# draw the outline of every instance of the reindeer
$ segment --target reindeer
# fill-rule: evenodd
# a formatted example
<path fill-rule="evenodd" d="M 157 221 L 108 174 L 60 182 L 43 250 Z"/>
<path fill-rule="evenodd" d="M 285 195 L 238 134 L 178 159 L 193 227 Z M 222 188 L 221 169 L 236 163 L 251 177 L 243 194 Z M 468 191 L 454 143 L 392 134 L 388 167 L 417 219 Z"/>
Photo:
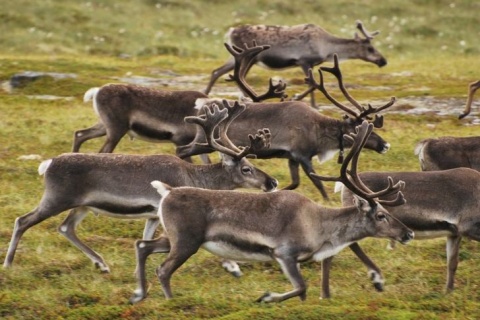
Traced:
<path fill-rule="evenodd" d="M 471 111 L 471 105 L 472 107 L 474 93 L 480 88 L 480 80 L 478 80 L 478 81 L 470 83 L 469 86 L 468 91 L 468 95 L 464 112 L 459 116 L 459 119 L 461 119 L 467 116 Z"/>
<path fill-rule="evenodd" d="M 88 140 L 99 137 L 106 136 L 106 141 L 98 152 L 103 153 L 112 153 L 122 137 L 128 134 L 130 137 L 152 142 L 162 142 L 169 141 L 178 146 L 191 142 L 195 136 L 196 128 L 185 123 L 183 118 L 196 114 L 195 101 L 199 98 L 207 98 L 205 94 L 195 91 L 173 91 L 159 90 L 140 86 L 125 84 L 108 84 L 98 88 L 91 88 L 84 94 L 84 103 L 93 100 L 93 107 L 99 118 L 99 122 L 89 128 L 75 131 L 72 152 L 79 152 L 81 145 Z M 205 163 L 209 162 L 208 158 L 201 158 Z"/>
<path fill-rule="evenodd" d="M 454 137 L 446 136 L 444 137 L 424 139 L 416 145 L 414 153 L 418 155 L 420 164 L 423 171 L 443 170 L 461 167 L 468 167 L 480 171 L 480 136 L 464 137 Z M 480 79 L 479 81 L 470 83 L 468 96 L 465 110 L 463 114 L 459 116 L 460 120 L 470 113 L 475 91 L 480 87 Z"/>
<path fill-rule="evenodd" d="M 188 186 L 202 188 L 229 190 L 237 188 L 260 188 L 265 191 L 274 191 L 278 181 L 252 165 L 245 157 L 258 149 L 268 147 L 270 136 L 267 128 L 257 131 L 255 136 L 249 135 L 250 146 L 242 149 L 233 145 L 226 135 L 222 134 L 219 141 L 208 135 L 208 144 L 223 154 L 222 162 L 216 164 L 194 165 L 171 155 L 152 155 L 148 156 L 113 154 L 80 154 L 76 153 L 64 154 L 41 163 L 38 172 L 45 175 L 45 190 L 39 205 L 29 213 L 17 218 L 3 267 L 11 267 L 20 238 L 31 227 L 70 208 L 68 215 L 57 230 L 92 260 L 95 265 L 103 272 L 110 272 L 109 268 L 103 258 L 84 243 L 77 236 L 75 230 L 78 225 L 86 216 L 89 210 L 97 214 L 119 218 L 136 219 L 147 218 L 143 239 L 152 239 L 159 222 L 156 214 L 160 197 L 150 186 L 149 182 L 153 179 L 161 179 L 173 186 Z M 225 108 L 222 116 L 212 129 L 219 127 L 221 132 L 244 107 L 239 104 L 229 109 L 230 115 Z M 226 266 L 232 265 L 227 262 Z"/>
<path fill-rule="evenodd" d="M 443 170 L 461 167 L 468 167 L 480 171 L 480 136 L 474 136 L 470 137 L 444 137 L 424 139 L 417 144 L 415 148 L 415 154 L 418 155 L 420 164 L 423 171 Z"/>
<path fill-rule="evenodd" d="M 298 66 L 302 68 L 304 74 L 308 76 L 308 71 L 314 67 L 327 61 L 332 61 L 335 53 L 341 60 L 352 59 L 359 59 L 373 63 L 380 67 L 386 66 L 387 61 L 378 50 L 374 48 L 371 41 L 379 32 L 368 32 L 361 21 L 357 21 L 356 26 L 365 38 L 361 38 L 356 32 L 353 39 L 340 38 L 329 33 L 320 27 L 313 24 L 306 24 L 291 26 L 245 25 L 231 28 L 226 35 L 229 44 L 244 49 L 255 40 L 258 45 L 270 45 L 270 49 L 258 55 L 247 68 L 246 73 L 255 64 L 272 69 L 281 69 Z M 208 95 L 218 78 L 234 69 L 235 61 L 231 58 L 223 65 L 212 72 L 210 80 L 204 92 Z M 311 96 L 311 106 L 315 107 L 314 95 L 312 91 Z"/>
<path fill-rule="evenodd" d="M 292 181 L 285 189 L 289 190 L 294 189 L 300 184 L 299 171 L 299 165 L 319 190 L 324 198 L 328 200 L 328 196 L 320 180 L 311 178 L 310 173 L 314 171 L 311 160 L 315 155 L 321 163 L 331 159 L 336 153 L 340 151 L 339 162 L 342 158 L 344 147 L 348 147 L 348 142 L 343 139 L 344 134 L 352 132 L 365 119 L 370 119 L 371 114 L 375 114 L 374 126 L 378 128 L 383 127 L 383 117 L 376 114 L 381 111 L 393 105 L 395 98 L 383 106 L 374 109 L 371 105 L 366 109 L 352 98 L 344 86 L 337 56 L 334 56 L 334 68 L 323 67 L 319 69 L 320 83 L 315 82 L 311 70 L 307 79 L 310 87 L 303 95 L 318 88 L 333 103 L 343 111 L 351 115 L 340 120 L 322 115 L 301 101 L 290 101 L 254 103 L 246 103 L 246 111 L 237 117 L 229 129 L 229 136 L 235 144 L 244 145 L 244 136 L 246 132 L 251 132 L 252 128 L 268 127 L 272 135 L 271 148 L 260 150 L 256 154 L 257 158 L 287 158 Z M 242 89 L 250 96 L 254 97 L 258 96 L 245 81 L 244 75 L 254 56 L 252 53 L 262 49 L 254 47 L 243 50 L 236 47 L 231 48 L 227 47 L 234 57 L 237 66 L 231 79 L 237 82 Z M 358 110 L 354 110 L 340 103 L 329 94 L 324 87 L 322 70 L 333 74 L 338 80 L 339 86 L 345 96 Z M 195 139 L 188 145 L 177 147 L 176 153 L 179 157 L 184 158 L 199 154 L 213 152 L 208 146 L 198 143 L 205 141 L 204 132 L 198 129 Z M 373 132 L 369 137 L 365 147 L 380 153 L 386 153 L 391 145 Z M 219 99 L 200 99 L 202 104 L 219 104 Z M 278 83 L 279 88 L 273 88 L 271 84 L 268 92 L 276 92 L 283 87 Z M 223 101 L 223 105 L 227 106 L 231 102 Z"/>
<path fill-rule="evenodd" d="M 140 240 L 135 243 L 137 262 L 138 287 L 129 301 L 135 303 L 145 298 L 147 293 L 146 289 L 145 266 L 147 257 L 153 253 L 168 252 L 168 256 L 156 271 L 158 277 L 167 300 L 173 297 L 169 281 L 173 273 L 178 268 L 201 247 L 216 255 L 230 259 L 249 261 L 267 261 L 276 260 L 295 289 L 285 293 L 267 293 L 257 299 L 257 302 L 278 302 L 297 296 L 302 300 L 306 299 L 306 284 L 299 270 L 298 263 L 311 259 L 319 261 L 336 254 L 351 243 L 366 237 L 387 237 L 405 243 L 413 238 L 413 232 L 388 213 L 376 198 L 385 195 L 395 195 L 395 199 L 383 204 L 398 205 L 405 203 L 400 189 L 404 188 L 401 181 L 394 184 L 392 179 L 388 177 L 388 187 L 378 192 L 373 192 L 362 186 L 357 176 L 356 169 L 359 154 L 374 126 L 364 121 L 355 134 L 345 136 L 353 145 L 342 166 L 339 178 L 314 176 L 318 179 L 343 181 L 356 195 L 355 205 L 347 208 L 329 208 L 318 205 L 309 199 L 293 191 L 282 191 L 265 194 L 225 191 L 210 191 L 203 189 L 185 187 L 173 188 L 159 181 L 153 181 L 152 185 L 161 193 L 158 215 L 166 235 L 153 240 Z M 206 114 L 205 118 L 196 121 L 206 123 L 214 120 L 215 114 Z"/>
<path fill-rule="evenodd" d="M 457 168 L 443 171 L 411 172 L 368 172 L 360 174 L 359 177 L 370 190 L 380 190 L 385 187 L 384 180 L 388 177 L 404 181 L 406 186 L 403 191 L 405 198 L 409 200 L 401 208 L 393 207 L 389 209 L 391 215 L 398 219 L 415 232 L 415 239 L 422 240 L 443 237 L 447 237 L 446 251 L 447 259 L 447 271 L 446 292 L 454 291 L 454 279 L 459 260 L 459 250 L 461 239 L 465 238 L 480 241 L 480 216 L 477 211 L 480 206 L 480 173 L 469 168 Z M 383 277 L 380 270 L 362 250 L 358 243 L 354 243 L 349 246 L 355 254 L 359 257 L 369 270 L 369 274 L 377 290 L 383 291 Z M 322 269 L 323 274 L 322 287 L 322 298 L 330 298 L 329 281 L 329 273 L 332 258 L 323 260 Z M 355 195 L 343 186 L 342 191 L 342 204 L 347 207 L 353 204 Z M 390 200 L 388 196 L 380 196 L 381 200 Z"/>

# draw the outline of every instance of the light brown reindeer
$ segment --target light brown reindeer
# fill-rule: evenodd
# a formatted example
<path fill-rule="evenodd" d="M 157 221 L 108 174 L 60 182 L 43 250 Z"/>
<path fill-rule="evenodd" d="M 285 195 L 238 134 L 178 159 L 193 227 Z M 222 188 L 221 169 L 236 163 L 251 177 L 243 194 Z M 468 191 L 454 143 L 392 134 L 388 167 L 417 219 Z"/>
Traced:
<path fill-rule="evenodd" d="M 300 165 L 309 178 L 309 173 L 314 172 L 311 160 L 315 155 L 321 163 L 330 159 L 340 152 L 340 160 L 343 156 L 344 147 L 349 147 L 349 142 L 343 140 L 343 135 L 354 131 L 355 127 L 375 114 L 374 126 L 378 128 L 383 126 L 383 117 L 377 114 L 392 105 L 396 99 L 392 98 L 386 105 L 376 108 L 369 106 L 365 108 L 349 95 L 344 86 L 338 60 L 335 55 L 333 68 L 320 67 L 319 71 L 320 77 L 320 83 L 316 83 L 310 70 L 308 80 L 311 91 L 318 89 L 322 91 L 328 99 L 348 115 L 341 120 L 325 116 L 300 101 L 263 102 L 246 103 L 246 111 L 238 116 L 229 128 L 229 136 L 234 143 L 240 145 L 245 145 L 245 135 L 257 128 L 269 127 L 272 137 L 270 148 L 255 153 L 258 158 L 287 158 L 292 181 L 285 189 L 295 189 L 300 183 L 299 169 Z M 177 148 L 177 155 L 183 158 L 214 151 L 203 143 L 205 139 L 203 130 L 198 130 L 196 137 L 191 143 Z M 350 108 L 334 99 L 324 88 L 322 70 L 333 74 L 338 80 L 339 86 L 343 93 L 356 109 Z M 238 66 L 249 66 L 254 56 L 252 52 L 265 50 L 261 48 L 248 47 L 244 50 L 233 46 L 229 50 L 232 54 Z M 365 147 L 380 153 L 386 153 L 391 145 L 373 132 L 369 137 Z M 232 77 L 247 94 L 253 97 L 258 96 L 245 81 L 245 68 L 236 68 Z M 311 179 L 324 198 L 328 200 L 328 196 L 321 182 L 317 179 Z M 219 99 L 202 100 L 202 104 L 220 104 Z M 268 92 L 277 92 L 275 88 L 270 88 Z M 234 102 L 223 101 L 223 106 Z"/>
<path fill-rule="evenodd" d="M 45 190 L 39 205 L 29 213 L 17 218 L 3 267 L 8 267 L 12 264 L 18 244 L 25 231 L 37 224 L 70 209 L 69 214 L 57 230 L 92 260 L 95 265 L 103 272 L 109 272 L 109 268 L 103 258 L 79 239 L 76 234 L 76 228 L 89 212 L 118 218 L 137 219 L 143 218 L 147 219 L 143 235 L 144 239 L 152 239 L 159 223 L 157 213 L 160 196 L 150 186 L 151 179 L 160 179 L 174 186 L 188 186 L 202 188 L 228 190 L 239 188 L 257 188 L 266 191 L 274 191 L 278 181 L 252 165 L 245 157 L 260 148 L 268 147 L 270 136 L 268 129 L 261 129 L 255 136 L 249 135 L 249 147 L 240 148 L 232 144 L 226 135 L 222 134 L 219 141 L 208 134 L 207 144 L 223 154 L 222 162 L 216 164 L 194 165 L 171 155 L 152 155 L 148 156 L 113 154 L 80 154 L 76 153 L 64 154 L 43 162 L 39 168 L 39 173 L 45 175 Z M 220 127 L 221 133 L 244 107 L 238 104 L 224 111 L 224 116 L 210 130 Z M 239 270 L 229 270 L 238 275 Z M 237 266 L 227 262 L 226 266 Z"/>
<path fill-rule="evenodd" d="M 391 215 L 398 219 L 414 231 L 416 240 L 423 240 L 443 237 L 447 237 L 446 251 L 447 263 L 446 292 L 454 290 L 454 280 L 459 261 L 460 241 L 464 238 L 480 241 L 480 215 L 478 210 L 480 206 L 480 172 L 467 168 L 457 168 L 443 171 L 413 172 L 367 172 L 359 174 L 359 178 L 371 190 L 382 190 L 385 186 L 385 178 L 390 177 L 404 181 L 406 185 L 402 192 L 407 200 L 406 204 L 401 207 L 392 207 L 388 209 Z M 361 249 L 357 242 L 349 246 L 368 268 L 370 277 L 376 289 L 382 292 L 384 280 L 380 270 Z M 324 260 L 322 267 L 322 297 L 326 298 L 330 297 L 329 282 L 329 271 L 331 267 L 331 258 Z M 342 188 L 342 204 L 347 207 L 352 205 L 355 195 L 346 188 Z M 391 200 L 389 196 L 381 196 L 380 199 Z"/>
<path fill-rule="evenodd" d="M 151 182 L 161 195 L 158 213 L 165 235 L 155 240 L 138 240 L 136 244 L 138 287 L 130 300 L 134 304 L 147 296 L 145 271 L 146 259 L 152 253 L 168 252 L 167 259 L 155 270 L 167 300 L 173 297 L 170 284 L 170 279 L 176 270 L 201 248 L 205 249 L 220 257 L 241 261 L 277 261 L 293 286 L 293 290 L 283 293 L 267 293 L 258 298 L 257 302 L 279 302 L 293 297 L 306 298 L 306 285 L 299 269 L 299 263 L 309 260 L 319 261 L 336 254 L 351 243 L 367 237 L 387 237 L 405 243 L 413 238 L 413 232 L 388 213 L 376 198 L 385 195 L 393 194 L 396 200 L 389 201 L 389 205 L 399 205 L 405 203 L 402 195 L 403 181 L 393 184 L 393 180 L 388 177 L 388 187 L 379 192 L 372 192 L 362 186 L 356 174 L 357 161 L 361 150 L 374 126 L 364 121 L 356 134 L 348 135 L 352 147 L 341 168 L 340 178 L 316 177 L 328 180 L 342 180 L 356 195 L 355 205 L 343 208 L 331 208 L 320 206 L 309 199 L 293 191 L 282 191 L 264 194 L 229 191 L 210 191 L 203 189 L 185 187 L 173 188 L 158 181 Z M 218 111 L 195 121 L 206 124 L 216 117 Z"/>
<path fill-rule="evenodd" d="M 305 75 L 315 66 L 328 61 L 332 61 L 334 54 L 337 54 L 340 60 L 351 59 L 359 59 L 376 64 L 380 67 L 386 65 L 387 61 L 377 49 L 372 45 L 371 41 L 379 32 L 367 32 L 361 21 L 357 21 L 356 26 L 365 38 L 361 38 L 356 32 L 353 39 L 340 38 L 331 34 L 317 25 L 311 24 L 306 24 L 291 26 L 246 25 L 230 28 L 226 36 L 229 45 L 244 49 L 255 41 L 259 45 L 269 45 L 269 49 L 259 54 L 245 70 L 245 75 L 254 64 L 273 69 L 281 69 L 298 66 L 302 68 Z M 235 61 L 231 58 L 223 65 L 212 72 L 210 80 L 204 92 L 208 94 L 219 77 L 234 69 Z M 311 96 L 311 105 L 315 107 L 314 95 L 312 91 Z"/>

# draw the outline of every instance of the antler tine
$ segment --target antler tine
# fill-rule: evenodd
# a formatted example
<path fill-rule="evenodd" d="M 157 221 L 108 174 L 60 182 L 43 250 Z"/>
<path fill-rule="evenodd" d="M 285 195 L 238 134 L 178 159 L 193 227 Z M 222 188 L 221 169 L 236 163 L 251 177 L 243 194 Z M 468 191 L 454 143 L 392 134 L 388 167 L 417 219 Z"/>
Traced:
<path fill-rule="evenodd" d="M 234 45 L 224 44 L 226 48 L 234 58 L 235 62 L 234 70 L 234 74 L 229 76 L 229 81 L 235 81 L 243 93 L 250 97 L 254 102 L 258 102 L 272 98 L 276 98 L 285 99 L 286 97 L 285 91 L 286 87 L 285 83 L 281 81 L 274 86 L 271 78 L 269 82 L 269 88 L 266 93 L 259 95 L 246 83 L 245 78 L 246 74 L 254 62 L 254 58 L 261 52 L 270 48 L 269 45 L 258 46 L 254 40 L 251 48 L 246 43 L 244 50 Z"/>
<path fill-rule="evenodd" d="M 334 61 L 334 66 L 330 68 L 331 67 L 320 67 L 321 70 L 328 72 L 334 75 L 337 79 L 340 90 L 350 103 L 356 107 L 360 112 L 364 112 L 365 108 L 349 94 L 345 87 L 343 83 L 343 77 L 341 71 L 339 67 L 338 55 L 336 54 L 335 53 L 333 57 Z"/>
<path fill-rule="evenodd" d="M 392 200 L 379 200 L 377 201 L 383 205 L 393 207 L 393 206 L 397 206 L 405 204 L 407 202 L 402 192 L 400 190 L 397 194 L 396 198 Z"/>
<path fill-rule="evenodd" d="M 224 99 L 222 102 L 224 109 L 228 110 L 228 116 L 219 127 L 219 138 L 222 144 L 232 150 L 239 154 L 246 150 L 243 150 L 238 147 L 228 138 L 227 133 L 228 129 L 230 125 L 246 108 L 245 104 L 241 104 L 236 100 L 233 105 L 230 105 L 228 101 Z"/>
<path fill-rule="evenodd" d="M 469 91 L 465 108 L 464 112 L 459 116 L 459 119 L 462 119 L 467 116 L 471 112 L 471 108 L 473 101 L 473 97 L 476 90 L 480 88 L 480 80 L 478 80 L 478 81 L 470 83 L 469 86 Z"/>
<path fill-rule="evenodd" d="M 388 178 L 388 187 L 378 192 L 372 192 L 360 179 L 357 172 L 359 155 L 369 136 L 373 130 L 373 124 L 363 121 L 361 125 L 356 127 L 356 132 L 349 135 L 344 135 L 345 139 L 349 140 L 354 144 L 346 157 L 342 165 L 340 175 L 339 177 L 328 177 L 311 174 L 313 176 L 324 181 L 341 181 L 346 187 L 359 196 L 363 198 L 373 205 L 376 198 L 387 195 L 397 193 L 397 198 L 392 201 L 380 200 L 391 206 L 403 204 L 405 201 L 403 195 L 398 195 L 399 191 L 404 187 L 405 183 L 401 180 L 394 185 L 392 177 Z M 348 170 L 348 166 L 350 166 L 351 170 Z"/>
<path fill-rule="evenodd" d="M 369 119 L 369 115 L 372 114 L 377 113 L 386 109 L 390 107 L 396 102 L 396 98 L 395 97 L 391 97 L 391 100 L 383 106 L 375 108 L 370 104 L 368 104 L 368 108 L 366 109 L 361 113 L 360 112 L 359 118 L 365 118 Z"/>
<path fill-rule="evenodd" d="M 311 176 L 324 181 L 338 181 L 342 183 L 355 194 L 365 199 L 373 204 L 372 199 L 367 191 L 363 190 L 363 186 L 356 186 L 355 181 L 348 170 L 348 166 L 357 166 L 357 162 L 360 152 L 373 129 L 373 125 L 368 123 L 367 121 L 363 121 L 362 124 L 356 127 L 357 134 L 344 135 L 345 138 L 352 140 L 353 144 L 342 165 L 340 171 L 340 176 L 334 177 L 321 176 L 310 172 Z M 349 171 L 356 173 L 356 167 Z"/>
<path fill-rule="evenodd" d="M 314 90 L 315 88 L 321 91 L 327 99 L 331 102 L 336 106 L 345 112 L 355 117 L 358 117 L 358 114 L 353 110 L 347 107 L 339 102 L 329 94 L 324 85 L 323 73 L 322 72 L 320 67 L 318 70 L 320 83 L 317 83 L 313 77 L 313 73 L 312 69 L 308 69 L 308 75 L 305 79 L 305 81 L 310 87 L 307 91 L 300 95 L 300 96 L 304 97 L 307 94 Z"/>
<path fill-rule="evenodd" d="M 356 21 L 356 26 L 359 30 L 365 37 L 366 38 L 370 40 L 374 38 L 374 37 L 380 33 L 380 31 L 375 31 L 371 33 L 368 32 L 361 21 L 359 20 Z"/>
<path fill-rule="evenodd" d="M 242 151 L 237 148 L 232 148 L 226 147 L 218 143 L 214 137 L 214 133 L 219 124 L 225 121 L 229 116 L 229 109 L 226 108 L 220 109 L 217 104 L 213 104 L 212 106 L 204 105 L 203 108 L 205 112 L 202 116 L 193 116 L 185 117 L 184 121 L 188 123 L 193 123 L 199 125 L 204 131 L 206 136 L 207 144 L 215 150 L 233 157 L 237 158 Z M 201 145 L 206 145 L 201 143 L 195 143 Z"/>

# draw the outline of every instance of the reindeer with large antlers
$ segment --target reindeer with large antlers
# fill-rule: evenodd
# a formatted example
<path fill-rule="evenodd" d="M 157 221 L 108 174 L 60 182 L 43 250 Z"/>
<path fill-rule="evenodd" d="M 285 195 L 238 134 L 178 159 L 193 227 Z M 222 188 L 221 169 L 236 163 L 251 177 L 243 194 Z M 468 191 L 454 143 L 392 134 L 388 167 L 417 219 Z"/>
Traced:
<path fill-rule="evenodd" d="M 447 262 L 446 291 L 450 293 L 454 288 L 454 280 L 459 261 L 460 246 L 462 238 L 480 241 L 480 215 L 478 211 L 480 204 L 480 172 L 467 168 L 457 168 L 448 170 L 423 172 L 370 172 L 360 173 L 359 178 L 372 190 L 380 190 L 385 188 L 385 178 L 390 177 L 404 181 L 406 185 L 403 192 L 408 201 L 401 207 L 395 207 L 389 208 L 390 213 L 414 231 L 416 240 L 422 240 L 446 237 L 446 258 Z M 383 291 L 383 277 L 380 270 L 363 251 L 357 242 L 349 246 L 367 267 L 369 271 L 369 276 L 377 290 Z M 322 297 L 326 298 L 330 297 L 329 284 L 329 272 L 331 268 L 331 257 L 322 263 Z M 348 186 L 342 189 L 342 204 L 347 207 L 351 206 L 354 202 L 355 194 L 351 192 Z M 392 198 L 386 195 L 381 195 L 379 199 L 388 200 Z"/>
<path fill-rule="evenodd" d="M 379 32 L 368 32 L 362 22 L 357 20 L 356 26 L 365 38 L 361 38 L 356 32 L 353 39 L 340 38 L 329 33 L 320 27 L 312 24 L 305 24 L 293 26 L 281 26 L 247 25 L 230 28 L 226 37 L 229 39 L 228 44 L 243 49 L 247 49 L 247 45 L 255 41 L 260 45 L 269 45 L 270 49 L 257 55 L 245 69 L 245 75 L 254 64 L 273 69 L 282 69 L 291 67 L 300 66 L 305 74 L 308 75 L 308 70 L 319 64 L 333 60 L 333 55 L 337 54 L 341 60 L 350 59 L 359 59 L 373 63 L 380 67 L 386 65 L 387 61 L 377 49 L 372 45 L 371 41 Z M 211 78 L 204 92 L 208 95 L 218 78 L 234 69 L 235 61 L 231 58 L 223 65 L 212 72 Z M 311 105 L 315 106 L 313 91 L 311 97 Z"/>
<path fill-rule="evenodd" d="M 343 134 L 353 132 L 356 126 L 371 116 L 393 105 L 394 98 L 385 105 L 377 108 L 364 108 L 350 96 L 344 87 L 337 56 L 334 56 L 334 68 L 319 68 L 320 78 L 320 84 L 315 82 L 310 71 L 309 76 L 310 90 L 320 89 L 330 101 L 342 110 L 348 112 L 351 117 L 346 117 L 341 120 L 325 116 L 313 109 L 303 102 L 297 101 L 292 101 L 253 103 L 246 103 L 246 111 L 241 114 L 229 125 L 229 137 L 235 144 L 246 145 L 245 137 L 247 133 L 258 128 L 269 127 L 272 137 L 270 148 L 261 150 L 255 153 L 258 158 L 288 158 L 289 166 L 292 182 L 283 189 L 294 189 L 300 184 L 299 171 L 299 165 L 320 191 L 325 199 L 329 198 L 320 180 L 311 178 L 309 174 L 314 171 L 311 159 L 315 156 L 322 162 L 326 161 L 334 156 L 339 150 L 342 156 L 344 148 L 349 146 L 349 141 L 344 141 Z M 347 97 L 360 111 L 355 111 L 340 103 L 327 93 L 323 85 L 322 70 L 332 73 L 337 78 L 342 91 Z M 177 155 L 182 158 L 214 151 L 210 147 L 201 143 L 205 141 L 205 133 L 199 129 L 195 138 L 189 145 L 177 147 Z M 236 47 L 227 46 L 234 57 L 237 65 L 249 65 L 255 57 L 251 52 L 259 52 L 268 51 L 266 46 L 254 47 L 248 47 L 244 50 Z M 246 68 L 238 67 L 231 77 L 248 96 L 259 97 L 246 82 L 244 77 Z M 374 132 L 369 137 L 365 147 L 383 154 L 389 149 L 390 145 Z M 280 83 L 276 87 L 271 85 L 268 91 L 269 96 L 275 95 L 279 96 L 284 88 Z M 381 127 L 383 123 L 383 117 L 377 115 L 374 121 L 375 127 Z M 211 104 L 220 104 L 219 99 L 201 99 L 202 103 Z M 231 102 L 223 101 L 223 105 L 226 106 Z"/>
<path fill-rule="evenodd" d="M 202 128 L 212 133 L 218 126 L 222 134 L 218 141 L 208 132 L 207 143 L 213 148 L 223 154 L 222 162 L 217 164 L 195 165 L 184 161 L 175 156 L 167 155 L 156 155 L 144 156 L 136 155 L 86 154 L 68 153 L 43 162 L 39 168 L 39 174 L 45 174 L 45 191 L 37 208 L 30 212 L 16 219 L 13 233 L 3 267 L 8 267 L 12 264 L 18 244 L 25 231 L 44 220 L 70 209 L 68 216 L 57 230 L 92 260 L 94 264 L 104 272 L 109 272 L 109 268 L 103 258 L 79 239 L 75 231 L 80 222 L 85 218 L 89 211 L 118 218 L 136 219 L 147 218 L 143 239 L 152 239 L 159 222 L 156 214 L 160 197 L 150 186 L 151 179 L 160 179 L 173 186 L 188 186 L 202 188 L 228 190 L 239 188 L 258 188 L 268 192 L 276 189 L 277 181 L 251 164 L 245 157 L 252 152 L 257 152 L 262 148 L 268 147 L 270 136 L 268 129 L 259 130 L 255 135 L 249 135 L 249 145 L 242 150 L 233 144 L 224 133 L 226 124 L 243 111 L 243 105 L 236 105 L 231 108 L 223 110 L 222 117 Z"/>
<path fill-rule="evenodd" d="M 256 300 L 260 302 L 278 302 L 297 296 L 303 301 L 306 297 L 306 284 L 300 272 L 298 264 L 311 259 L 319 261 L 336 254 L 351 243 L 367 237 L 387 237 L 405 243 L 413 238 L 413 232 L 388 213 L 375 198 L 380 195 L 394 195 L 396 200 L 389 202 L 390 205 L 401 205 L 404 201 L 400 191 L 403 187 L 402 181 L 394 184 L 390 178 L 388 188 L 380 192 L 374 193 L 365 188 L 357 176 L 356 167 L 360 152 L 374 126 L 364 121 L 355 134 L 346 135 L 352 146 L 342 166 L 339 180 L 347 184 L 356 195 L 355 205 L 347 208 L 329 208 L 318 205 L 309 199 L 292 191 L 282 191 L 265 194 L 222 191 L 211 191 L 187 187 L 173 188 L 159 181 L 153 181 L 152 185 L 158 190 L 162 198 L 159 206 L 158 215 L 166 235 L 154 240 L 138 240 L 136 244 L 138 286 L 130 301 L 134 303 L 144 299 L 147 294 L 145 271 L 146 259 L 152 253 L 168 252 L 168 256 L 156 271 L 166 298 L 172 298 L 170 280 L 173 273 L 202 247 L 216 255 L 226 258 L 243 261 L 277 261 L 294 288 L 287 293 L 267 293 Z M 333 178 L 315 176 L 315 179 L 323 179 L 332 180 Z M 215 114 L 206 113 L 205 117 L 206 121 Z"/>

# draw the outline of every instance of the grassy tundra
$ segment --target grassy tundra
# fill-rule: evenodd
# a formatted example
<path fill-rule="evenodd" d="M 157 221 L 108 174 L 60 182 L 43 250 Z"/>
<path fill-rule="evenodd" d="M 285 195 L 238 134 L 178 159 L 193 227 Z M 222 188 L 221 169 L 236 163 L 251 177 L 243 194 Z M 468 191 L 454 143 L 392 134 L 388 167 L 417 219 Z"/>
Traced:
<path fill-rule="evenodd" d="M 111 82 L 147 80 L 163 89 L 204 89 L 211 71 L 222 64 L 228 55 L 222 44 L 224 32 L 232 25 L 243 23 L 290 24 L 315 23 L 340 36 L 352 37 L 356 18 L 362 20 L 368 29 L 382 31 L 373 43 L 387 57 L 388 65 L 381 69 L 359 61 L 341 63 L 345 84 L 356 99 L 379 106 L 395 95 L 398 100 L 393 110 L 387 112 L 381 135 L 393 145 L 386 155 L 363 152 L 359 170 L 416 170 L 420 167 L 412 152 L 415 144 L 423 138 L 447 135 L 463 136 L 478 135 L 480 130 L 474 123 L 478 113 L 478 101 L 473 107 L 473 114 L 460 121 L 456 118 L 463 110 L 469 83 L 480 78 L 478 1 L 393 0 L 389 1 L 303 1 L 301 6 L 289 1 L 149 0 L 121 2 L 111 0 L 95 1 L 45 1 L 21 0 L 8 2 L 0 8 L 0 81 L 4 82 L 0 95 L 0 258 L 4 257 L 15 219 L 38 205 L 42 191 L 42 178 L 37 174 L 38 160 L 22 160 L 22 156 L 33 154 L 45 159 L 70 151 L 75 130 L 89 126 L 96 120 L 90 104 L 82 104 L 83 93 L 89 88 Z M 347 249 L 336 257 L 331 278 L 332 300 L 320 300 L 320 264 L 306 264 L 301 271 L 309 286 L 307 301 L 293 299 L 280 304 L 256 304 L 252 301 L 266 289 L 284 290 L 289 286 L 276 264 L 243 265 L 244 277 L 236 279 L 221 270 L 218 259 L 201 250 L 176 273 L 171 282 L 176 295 L 172 301 L 165 300 L 153 270 L 165 258 L 158 254 L 148 259 L 147 270 L 151 286 L 148 299 L 137 305 L 128 305 L 128 299 L 137 284 L 133 275 L 135 263 L 133 244 L 142 234 L 143 222 L 88 216 L 78 230 L 80 237 L 93 245 L 110 262 L 111 274 L 100 274 L 83 255 L 55 230 L 66 214 L 50 219 L 27 231 L 22 239 L 12 269 L 0 270 L 0 318 L 11 319 L 157 319 L 242 319 L 254 317 L 260 319 L 478 319 L 480 315 L 480 279 L 478 242 L 462 244 L 455 292 L 443 294 L 445 265 L 445 240 L 414 242 L 387 252 L 386 241 L 367 239 L 361 245 L 380 265 L 386 278 L 385 292 L 379 293 L 372 288 L 361 263 Z M 291 95 L 304 89 L 301 69 L 271 72 L 254 67 L 247 79 L 258 88 L 266 85 L 269 75 L 282 76 L 288 83 L 287 92 Z M 77 78 L 61 80 L 45 78 L 11 90 L 6 83 L 11 76 L 23 71 L 76 73 Z M 148 154 L 173 152 L 172 144 L 158 145 L 123 139 L 115 152 Z M 278 179 L 283 187 L 290 180 L 285 160 L 255 160 L 255 164 Z M 310 181 L 303 176 L 299 192 L 319 202 L 323 199 Z M 233 85 L 220 79 L 211 94 L 235 95 Z M 320 173 L 335 175 L 339 168 L 334 160 L 316 169 Z M 101 147 L 102 138 L 84 143 L 82 151 L 94 152 Z M 341 99 L 332 78 L 326 76 L 327 87 Z M 321 111 L 336 118 L 342 115 L 334 109 L 325 108 Z M 338 195 L 332 195 L 331 206 L 339 206 Z M 330 104 L 318 93 L 319 104 Z M 420 115 L 413 114 L 419 107 L 424 109 Z M 333 184 L 327 184 L 327 190 L 332 192 Z M 51 94 L 57 99 L 45 99 Z"/>

